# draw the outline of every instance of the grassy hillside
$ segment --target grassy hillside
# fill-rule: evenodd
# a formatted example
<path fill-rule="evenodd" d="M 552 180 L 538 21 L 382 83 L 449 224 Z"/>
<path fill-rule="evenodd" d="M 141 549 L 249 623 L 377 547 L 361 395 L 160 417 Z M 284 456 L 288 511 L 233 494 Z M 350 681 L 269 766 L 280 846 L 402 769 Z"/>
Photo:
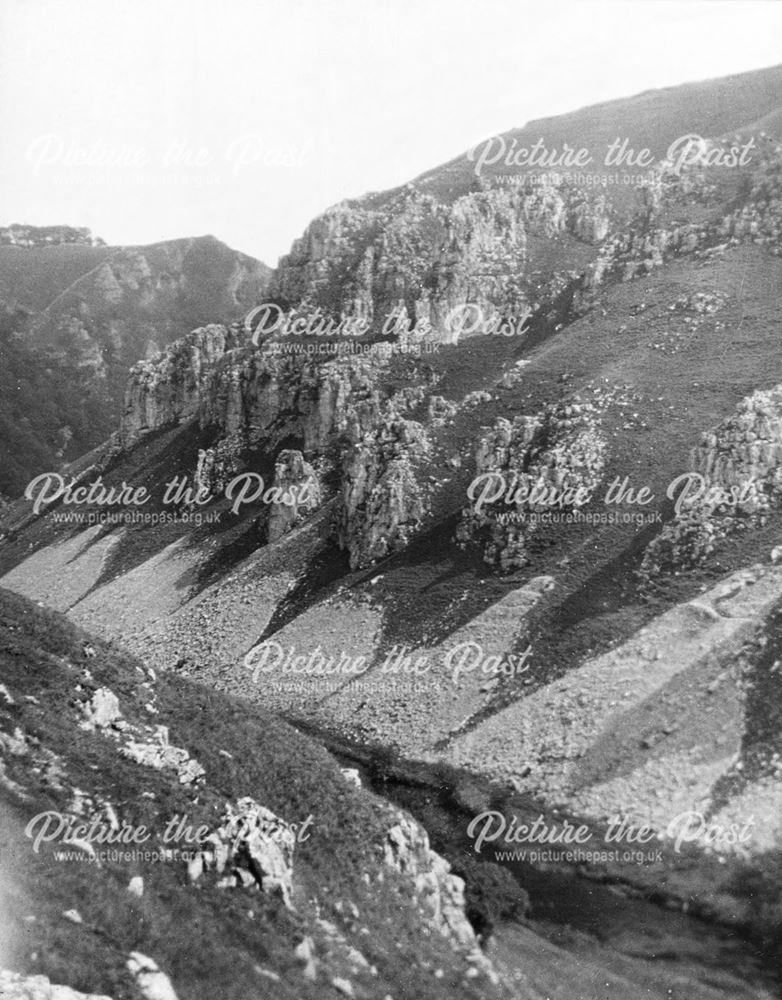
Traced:
<path fill-rule="evenodd" d="M 32 313 L 41 311 L 74 282 L 111 256 L 115 248 L 107 247 L 93 247 L 75 244 L 61 244 L 56 246 L 38 247 L 23 247 L 12 245 L 0 245 L 0 297 L 4 302 L 17 304 Z"/>
<path fill-rule="evenodd" d="M 387 806 L 345 780 L 334 760 L 317 745 L 266 713 L 171 675 L 159 676 L 112 645 L 88 636 L 61 617 L 2 590 L 0 598 L 0 741 L 3 751 L 0 791 L 0 894 L 4 915 L 2 965 L 17 972 L 42 975 L 87 992 L 107 993 L 117 1000 L 141 996 L 124 964 L 132 950 L 152 957 L 171 979 L 181 999 L 271 997 L 296 999 L 344 996 L 332 979 L 352 980 L 356 996 L 483 997 L 496 995 L 483 976 L 466 980 L 467 967 L 440 935 L 428 932 L 412 900 L 412 884 L 388 871 L 380 875 L 383 839 L 393 820 Z M 49 809 L 72 814 L 74 797 L 111 804 L 121 825 L 144 826 L 153 834 L 144 849 L 162 849 L 164 828 L 173 817 L 187 815 L 191 828 L 214 827 L 226 803 L 248 795 L 290 822 L 301 823 L 312 814 L 311 835 L 295 847 L 293 911 L 257 891 L 216 888 L 210 875 L 190 885 L 184 861 L 57 860 L 57 843 L 42 843 L 37 854 L 24 828 L 34 816 Z M 171 744 L 185 748 L 206 769 L 206 780 L 195 788 L 119 755 L 116 734 L 79 729 L 83 706 L 101 686 L 117 694 L 122 715 L 128 726 L 167 725 Z M 306 936 L 314 939 L 318 975 L 307 978 L 294 950 Z M 141 875 L 145 886 L 140 898 L 126 890 L 131 878 Z M 76 924 L 62 914 L 75 908 L 82 920 Z"/>
<path fill-rule="evenodd" d="M 603 164 L 605 152 L 614 139 L 628 139 L 627 147 L 638 153 L 647 147 L 657 160 L 663 158 L 669 146 L 679 137 L 694 133 L 704 137 L 732 137 L 737 134 L 767 132 L 773 139 L 781 136 L 779 125 L 782 108 L 782 65 L 765 69 L 651 91 L 594 105 L 555 117 L 536 120 L 502 134 L 508 151 L 532 146 L 541 137 L 547 150 L 562 152 L 566 142 L 571 149 L 587 148 L 594 159 L 583 172 L 606 173 L 623 169 Z M 467 160 L 466 152 L 420 176 L 412 183 L 430 193 L 447 200 L 462 194 L 475 184 L 475 160 Z M 486 163 L 481 173 L 486 178 L 524 173 L 523 168 L 504 165 L 504 156 L 495 164 Z M 376 196 L 382 201 L 387 194 Z"/>
<path fill-rule="evenodd" d="M 212 236 L 134 247 L 91 246 L 65 243 L 51 246 L 0 245 L 0 493 L 16 497 L 35 473 L 55 469 L 93 448 L 108 437 L 120 415 L 128 367 L 205 321 L 236 320 L 257 303 L 270 271 L 265 265 L 233 250 Z"/>

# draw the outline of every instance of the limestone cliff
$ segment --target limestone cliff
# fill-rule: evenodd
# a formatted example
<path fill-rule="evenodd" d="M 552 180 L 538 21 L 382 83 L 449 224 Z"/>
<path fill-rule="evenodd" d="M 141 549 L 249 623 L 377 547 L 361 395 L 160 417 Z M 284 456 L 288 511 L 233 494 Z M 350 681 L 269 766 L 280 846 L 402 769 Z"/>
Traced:
<path fill-rule="evenodd" d="M 159 359 L 138 362 L 131 370 L 125 393 L 125 403 L 120 430 L 120 439 L 124 448 L 130 448 L 141 436 L 170 424 L 183 422 L 196 416 L 202 403 L 209 379 L 217 363 L 229 349 L 237 345 L 236 334 L 221 325 L 214 324 L 196 330 L 169 346 Z"/>
<path fill-rule="evenodd" d="M 737 530 L 766 522 L 769 511 L 782 500 L 782 384 L 769 391 L 759 391 L 743 399 L 734 414 L 716 428 L 703 434 L 700 443 L 690 455 L 691 476 L 684 475 L 671 496 L 677 506 L 674 518 L 648 547 L 640 571 L 647 578 L 663 571 L 677 571 L 700 563 L 711 554 L 720 538 Z"/>
<path fill-rule="evenodd" d="M 366 425 L 354 409 L 347 432 L 341 467 L 342 474 L 337 519 L 337 539 L 341 547 L 349 552 L 351 568 L 363 567 L 405 546 L 421 525 L 427 510 L 425 490 L 415 472 L 428 453 L 429 447 L 426 431 L 420 423 L 392 415 Z"/>
<path fill-rule="evenodd" d="M 352 315 L 361 311 L 381 332 L 389 317 L 403 309 L 411 326 L 421 328 L 429 339 L 453 342 L 460 336 L 447 319 L 453 308 L 469 303 L 517 312 L 536 297 L 536 285 L 525 277 L 528 235 L 549 238 L 568 233 L 587 243 L 599 243 L 608 233 L 610 214 L 604 197 L 562 190 L 546 182 L 532 181 L 520 188 L 484 188 L 446 205 L 410 186 L 380 210 L 363 203 L 341 203 L 314 221 L 280 263 L 271 285 L 272 293 L 293 304 L 311 302 L 334 314 Z"/>
<path fill-rule="evenodd" d="M 414 466 L 427 455 L 427 437 L 422 425 L 401 415 L 423 398 L 424 388 L 400 391 L 388 397 L 380 386 L 384 359 L 352 357 L 343 361 L 306 362 L 254 348 L 240 329 L 214 325 L 197 330 L 168 348 L 160 360 L 141 362 L 132 369 L 119 443 L 128 450 L 146 434 L 165 427 L 191 422 L 215 435 L 215 445 L 199 451 L 194 471 L 196 485 L 212 493 L 219 492 L 243 466 L 243 453 L 255 446 L 272 456 L 281 440 L 292 437 L 302 441 L 302 450 L 283 450 L 276 458 L 275 485 L 284 490 L 308 484 L 306 504 L 290 506 L 272 504 L 269 521 L 269 541 L 274 541 L 320 504 L 324 496 L 315 471 L 304 459 L 336 455 L 338 480 L 335 535 L 339 545 L 349 552 L 352 566 L 366 565 L 407 543 L 425 513 L 424 494 L 414 475 Z"/>
<path fill-rule="evenodd" d="M 571 511 L 589 501 L 602 476 L 607 456 L 607 442 L 600 428 L 600 412 L 597 406 L 577 398 L 547 407 L 540 414 L 516 416 L 512 422 L 500 417 L 492 429 L 478 440 L 475 454 L 476 476 L 470 489 L 470 505 L 464 510 L 456 538 L 464 545 L 475 541 L 482 547 L 485 561 L 502 569 L 519 568 L 527 563 L 527 540 L 537 529 L 539 517 L 550 512 Z"/>
<path fill-rule="evenodd" d="M 612 211 L 606 195 L 580 191 L 563 181 L 537 180 L 506 187 L 486 184 L 448 204 L 409 186 L 384 203 L 370 198 L 338 205 L 313 222 L 276 271 L 268 294 L 300 315 L 365 317 L 370 342 L 384 335 L 399 345 L 415 340 L 454 341 L 461 335 L 449 318 L 458 305 L 506 315 L 523 310 L 540 320 L 537 329 L 557 331 L 573 315 L 589 310 L 608 282 L 625 282 L 663 266 L 671 256 L 690 254 L 705 260 L 747 239 L 774 250 L 779 221 L 778 155 L 770 155 L 751 180 L 748 175 L 736 185 L 736 198 L 726 206 L 704 169 L 676 173 L 662 163 L 642 191 L 637 213 L 626 230 L 611 233 Z M 282 478 L 319 482 L 311 503 L 296 512 L 277 510 L 267 522 L 274 541 L 325 500 L 334 500 L 333 535 L 354 568 L 366 566 L 406 545 L 425 522 L 430 506 L 423 464 L 431 452 L 431 440 L 454 413 L 435 396 L 425 414 L 418 409 L 427 375 L 420 366 L 403 392 L 392 386 L 393 354 L 323 356 L 290 350 L 293 337 L 275 334 L 257 343 L 243 325 L 210 325 L 194 331 L 157 357 L 132 368 L 119 443 L 127 449 L 150 431 L 189 422 L 211 438 L 194 463 L 197 481 L 218 490 L 247 463 L 250 450 L 279 466 L 281 449 L 298 459 L 284 460 Z M 587 495 L 602 475 L 606 445 L 594 406 L 577 399 L 551 404 L 536 414 L 497 419 L 494 430 L 478 442 L 476 476 L 507 480 L 508 497 L 474 502 L 465 512 L 456 536 L 463 543 L 477 539 L 489 564 L 509 570 L 527 562 L 527 544 L 546 505 L 528 500 L 537 491 L 559 491 L 558 510 L 572 510 L 578 490 Z M 530 271 L 530 245 L 541 240 L 576 242 L 589 249 L 581 273 L 554 268 L 546 273 Z M 676 207 L 694 202 L 714 211 L 677 221 Z M 516 369 L 504 373 L 501 386 L 512 389 L 521 377 Z M 682 306 L 700 312 L 702 302 Z M 317 475 L 308 463 L 321 462 Z M 109 274 L 104 295 L 111 296 Z"/>

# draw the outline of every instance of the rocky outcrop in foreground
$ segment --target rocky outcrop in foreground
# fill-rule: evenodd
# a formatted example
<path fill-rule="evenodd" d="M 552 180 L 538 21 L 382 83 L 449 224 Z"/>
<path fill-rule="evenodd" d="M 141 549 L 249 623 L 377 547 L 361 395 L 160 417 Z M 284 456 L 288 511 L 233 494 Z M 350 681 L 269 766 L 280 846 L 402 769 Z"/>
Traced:
<path fill-rule="evenodd" d="M 483 971 L 496 983 L 498 978 L 491 964 L 480 949 L 474 930 L 466 915 L 463 879 L 451 873 L 451 866 L 444 858 L 431 849 L 427 831 L 408 815 L 398 810 L 394 810 L 397 822 L 387 833 L 384 845 L 384 863 L 394 871 L 413 879 L 418 907 L 435 931 L 443 935 L 458 949 L 467 953 L 474 967 Z"/>
<path fill-rule="evenodd" d="M 278 894 L 288 909 L 292 907 L 293 854 L 296 838 L 293 828 L 270 810 L 246 796 L 238 801 L 235 808 L 229 804 L 220 827 L 208 836 L 197 856 L 188 866 L 188 875 L 192 882 L 197 881 L 204 871 L 214 870 L 223 877 L 217 885 L 223 888 L 236 886 L 247 888 L 256 885 L 264 892 Z"/>
<path fill-rule="evenodd" d="M 107 995 L 87 994 L 74 990 L 67 986 L 52 984 L 46 976 L 38 975 L 26 976 L 9 971 L 0 969 L 0 997 L 4 1000 L 112 1000 Z"/>

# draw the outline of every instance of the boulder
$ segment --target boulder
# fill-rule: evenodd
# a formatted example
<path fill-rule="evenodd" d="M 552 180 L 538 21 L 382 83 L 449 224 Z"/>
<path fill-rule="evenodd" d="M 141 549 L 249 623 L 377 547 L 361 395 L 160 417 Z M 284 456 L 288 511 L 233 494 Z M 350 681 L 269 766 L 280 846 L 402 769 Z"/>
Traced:
<path fill-rule="evenodd" d="M 220 826 L 206 838 L 196 858 L 189 863 L 188 871 L 191 881 L 196 881 L 203 872 L 213 870 L 224 876 L 218 884 L 222 887 L 248 887 L 255 885 L 264 892 L 278 895 L 286 907 L 292 908 L 293 855 L 296 839 L 294 828 L 248 796 L 239 800 L 234 807 L 228 804 Z"/>
<path fill-rule="evenodd" d="M 134 976 L 139 989 L 147 1000 L 178 1000 L 176 993 L 170 980 L 166 974 L 162 972 L 155 961 L 139 952 L 130 952 L 130 957 L 126 963 L 127 967 Z"/>

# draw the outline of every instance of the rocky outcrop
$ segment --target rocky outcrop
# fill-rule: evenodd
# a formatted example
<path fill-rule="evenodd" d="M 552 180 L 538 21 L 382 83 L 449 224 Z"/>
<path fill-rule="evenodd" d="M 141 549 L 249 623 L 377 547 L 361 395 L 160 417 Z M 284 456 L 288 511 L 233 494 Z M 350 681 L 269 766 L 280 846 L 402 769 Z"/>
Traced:
<path fill-rule="evenodd" d="M 322 365 L 308 365 L 302 370 L 296 406 L 300 419 L 305 455 L 325 451 L 334 436 L 346 432 L 352 414 L 360 412 L 367 424 L 379 415 L 382 396 L 378 386 L 383 368 L 383 361 L 373 358 L 351 358 L 345 361 L 330 361 Z"/>
<path fill-rule="evenodd" d="M 220 888 L 258 886 L 263 892 L 279 895 L 286 907 L 292 908 L 293 856 L 296 838 L 294 829 L 270 810 L 260 805 L 251 798 L 245 797 L 238 801 L 235 808 L 229 804 L 218 829 L 207 837 L 196 857 L 188 865 L 189 879 L 195 883 L 205 872 L 213 870 L 223 878 L 217 883 Z"/>
<path fill-rule="evenodd" d="M 84 715 L 83 729 L 103 729 L 122 719 L 117 696 L 109 688 L 98 688 L 88 702 L 81 704 Z"/>
<path fill-rule="evenodd" d="M 120 748 L 120 754 L 140 764 L 157 770 L 174 772 L 180 784 L 188 785 L 194 783 L 206 773 L 198 761 L 191 757 L 187 750 L 169 743 L 168 727 L 157 725 L 151 733 L 152 738 L 145 738 L 130 740 Z"/>
<path fill-rule="evenodd" d="M 283 501 L 270 504 L 267 534 L 269 543 L 275 542 L 299 523 L 320 505 L 322 498 L 321 486 L 314 468 L 305 461 L 300 451 L 294 450 L 284 450 L 277 456 L 273 488 L 279 491 Z"/>
<path fill-rule="evenodd" d="M 80 728 L 89 731 L 98 731 L 117 742 L 120 754 L 142 765 L 158 770 L 174 772 L 180 784 L 190 785 L 205 775 L 204 768 L 183 748 L 172 745 L 169 741 L 168 726 L 158 725 L 153 727 L 133 725 L 123 718 L 117 696 L 108 688 L 102 687 L 97 689 L 88 700 L 76 702 L 82 718 Z M 154 693 L 147 705 L 147 711 L 154 711 Z"/>
<path fill-rule="evenodd" d="M 284 449 L 276 458 L 274 486 L 300 494 L 308 483 L 302 503 L 271 505 L 267 540 L 274 542 L 320 504 L 323 494 L 315 469 L 305 460 L 312 455 L 322 455 L 339 443 L 339 476 L 336 535 L 339 546 L 349 551 L 352 566 L 364 566 L 406 544 L 425 514 L 425 491 L 416 476 L 416 466 L 428 454 L 428 439 L 421 424 L 404 418 L 403 413 L 424 400 L 424 388 L 407 388 L 386 399 L 378 384 L 387 359 L 356 357 L 324 362 L 298 362 L 246 344 L 246 336 L 236 329 L 214 326 L 198 330 L 168 350 L 163 360 L 136 365 L 128 390 L 126 416 L 120 437 L 126 449 L 147 432 L 189 419 L 219 435 L 214 447 L 199 450 L 194 485 L 215 496 L 240 469 L 244 450 L 260 445 L 269 453 L 277 442 L 294 436 L 304 442 L 301 450 Z"/>
<path fill-rule="evenodd" d="M 245 434 L 238 432 L 223 437 L 213 448 L 199 449 L 196 467 L 193 479 L 193 500 L 190 506 L 197 507 L 199 498 L 219 495 L 234 476 L 239 468 L 241 453 L 246 445 Z"/>
<path fill-rule="evenodd" d="M 169 977 L 162 971 L 154 960 L 139 952 L 133 951 L 125 965 L 134 977 L 138 988 L 146 1000 L 177 1000 L 177 996 Z"/>
<path fill-rule="evenodd" d="M 723 220 L 721 231 L 722 235 L 735 239 L 767 246 L 770 253 L 778 256 L 782 254 L 782 175 L 779 168 L 782 163 L 782 147 L 778 147 L 775 155 L 769 157 L 755 174 L 745 204 L 737 208 Z"/>
<path fill-rule="evenodd" d="M 125 393 L 125 403 L 120 432 L 120 442 L 127 449 L 137 442 L 143 435 L 171 424 L 183 422 L 198 415 L 217 363 L 230 350 L 240 345 L 237 332 L 222 325 L 213 324 L 194 331 L 168 347 L 160 359 L 139 362 L 131 369 Z"/>
<path fill-rule="evenodd" d="M 301 356 L 278 354 L 251 346 L 247 334 L 238 327 L 212 325 L 196 330 L 167 349 L 162 358 L 137 364 L 130 372 L 120 436 L 121 447 L 130 448 L 146 434 L 165 427 L 192 421 L 215 432 L 219 442 L 199 461 L 203 483 L 234 469 L 231 463 L 242 449 L 262 442 L 272 451 L 275 441 L 294 436 L 302 439 L 305 456 L 322 451 L 330 442 L 333 434 L 345 430 L 347 403 L 379 398 L 375 383 L 383 361 L 375 358 L 353 357 L 321 363 L 301 360 Z"/>
<path fill-rule="evenodd" d="M 634 226 L 624 233 L 611 237 L 600 249 L 598 257 L 586 267 L 577 284 L 573 304 L 574 314 L 586 311 L 593 303 L 600 289 L 611 281 L 627 282 L 644 275 L 661 266 L 668 257 L 678 254 L 690 253 L 707 244 L 716 235 L 708 225 L 686 223 L 668 228 L 655 227 L 651 224 Z"/>
<path fill-rule="evenodd" d="M 460 337 L 447 318 L 453 309 L 470 301 L 486 311 L 518 312 L 528 303 L 538 306 L 550 290 L 525 278 L 529 236 L 551 239 L 568 234 L 585 243 L 601 247 L 598 255 L 577 278 L 573 308 L 576 314 L 590 307 L 599 289 L 609 280 L 628 281 L 662 266 L 665 260 L 678 254 L 710 254 L 748 240 L 766 245 L 777 254 L 782 226 L 782 195 L 778 150 L 761 164 L 737 207 L 724 216 L 701 221 L 659 224 L 664 211 L 685 202 L 711 203 L 716 191 L 708 169 L 691 167 L 674 171 L 671 164 L 659 163 L 640 190 L 640 208 L 629 227 L 612 235 L 612 211 L 605 195 L 583 190 L 560 178 L 518 178 L 518 185 L 504 186 L 494 179 L 481 180 L 479 189 L 445 205 L 411 185 L 381 207 L 372 200 L 340 204 L 314 221 L 281 262 L 271 284 L 274 292 L 285 302 L 315 305 L 336 316 L 367 315 L 378 333 L 391 315 L 403 315 L 407 324 L 423 331 L 425 338 L 450 342 Z"/>
<path fill-rule="evenodd" d="M 659 224 L 663 209 L 673 210 L 682 202 L 708 202 L 716 190 L 708 168 L 686 168 L 679 173 L 673 173 L 665 162 L 657 168 L 653 179 L 642 190 L 643 208 L 626 231 L 611 237 L 602 245 L 597 259 L 588 265 L 578 280 L 573 302 L 573 312 L 577 315 L 592 305 L 600 288 L 610 281 L 629 281 L 642 276 L 661 266 L 672 257 L 690 254 L 699 259 L 719 254 L 729 247 L 749 242 L 765 246 L 772 255 L 779 255 L 782 232 L 782 180 L 780 176 L 782 151 L 779 147 L 767 154 L 740 196 L 740 203 L 725 215 L 696 222 Z"/>
<path fill-rule="evenodd" d="M 429 453 L 430 443 L 424 427 L 418 422 L 403 418 L 392 405 L 383 417 L 375 413 L 373 409 L 359 406 L 352 409 L 342 455 L 336 531 L 338 544 L 349 553 L 351 569 L 363 567 L 405 546 L 420 527 L 427 512 L 427 492 L 418 469 Z"/>
<path fill-rule="evenodd" d="M 447 938 L 456 949 L 466 954 L 472 964 L 478 967 L 494 981 L 499 981 L 491 964 L 481 951 L 475 932 L 466 915 L 463 879 L 451 873 L 451 867 L 447 860 L 431 849 L 427 832 L 413 818 L 399 810 L 394 810 L 395 823 L 387 832 L 383 846 L 383 860 L 387 867 L 412 880 L 417 904 L 433 930 Z"/>
<path fill-rule="evenodd" d="M 732 532 L 765 523 L 769 511 L 782 500 L 782 384 L 771 390 L 756 392 L 740 401 L 735 414 L 714 429 L 703 434 L 699 445 L 690 456 L 691 477 L 684 476 L 673 497 L 676 509 L 674 518 L 648 546 L 640 571 L 642 577 L 648 578 L 665 571 L 674 572 L 699 564 L 712 553 L 719 540 Z"/>
<path fill-rule="evenodd" d="M 500 417 L 490 432 L 479 439 L 475 452 L 476 476 L 470 488 L 470 505 L 464 510 L 456 539 L 463 545 L 476 542 L 483 548 L 485 562 L 504 570 L 522 567 L 527 563 L 527 539 L 537 528 L 538 514 L 553 511 L 571 511 L 587 502 L 600 481 L 606 462 L 607 442 L 600 428 L 600 410 L 593 404 L 577 398 L 549 406 L 537 415 L 518 415 L 512 422 Z"/>
<path fill-rule="evenodd" d="M 380 209 L 366 203 L 342 203 L 315 220 L 280 263 L 271 290 L 280 298 L 294 304 L 311 303 L 337 316 L 365 315 L 376 332 L 389 331 L 389 316 L 405 317 L 402 324 L 421 330 L 425 339 L 452 342 L 458 340 L 461 332 L 447 320 L 453 309 L 470 302 L 487 311 L 520 312 L 536 291 L 523 277 L 527 256 L 527 234 L 550 237 L 568 232 L 580 239 L 594 244 L 603 240 L 609 230 L 609 214 L 605 199 L 535 180 L 517 188 L 486 187 L 457 199 L 452 205 L 444 204 L 410 186 Z"/>
<path fill-rule="evenodd" d="M 111 1000 L 109 996 L 103 995 L 82 993 L 67 986 L 52 984 L 46 976 L 40 975 L 27 976 L 9 971 L 0 969 L 0 996 L 5 1000 Z"/>

